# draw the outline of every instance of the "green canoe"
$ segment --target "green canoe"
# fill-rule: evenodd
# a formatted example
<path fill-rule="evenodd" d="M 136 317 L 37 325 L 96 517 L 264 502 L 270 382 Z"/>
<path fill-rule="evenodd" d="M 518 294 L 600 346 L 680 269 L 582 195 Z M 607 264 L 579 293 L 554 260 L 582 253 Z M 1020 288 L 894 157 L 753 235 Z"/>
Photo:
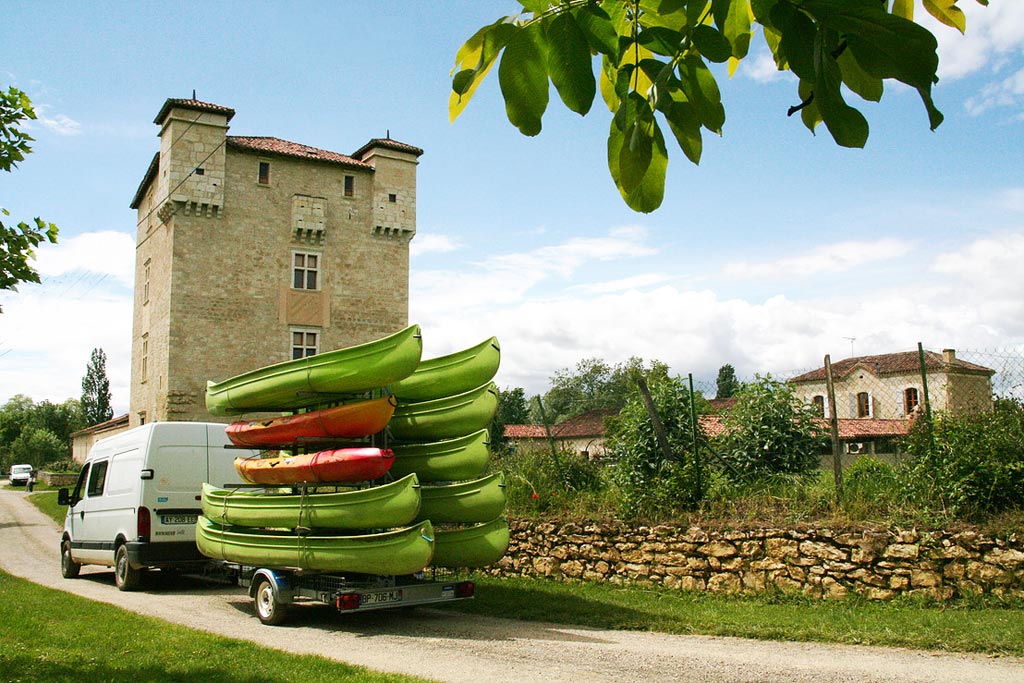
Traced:
<path fill-rule="evenodd" d="M 489 382 L 497 372 L 500 361 L 500 348 L 496 336 L 491 338 L 471 348 L 444 356 L 422 361 L 414 372 L 406 378 L 390 386 L 390 391 L 402 402 L 409 402 L 434 400 L 463 393 Z"/>
<path fill-rule="evenodd" d="M 484 524 L 447 530 L 435 529 L 434 555 L 432 565 L 438 567 L 461 568 L 475 568 L 487 566 L 495 563 L 503 557 L 507 550 L 511 538 L 506 518 L 500 517 Z"/>
<path fill-rule="evenodd" d="M 310 493 L 303 495 L 266 493 L 218 488 L 204 483 L 202 493 L 202 509 L 205 517 L 218 524 L 251 527 L 261 527 L 353 530 L 390 528 L 404 526 L 413 522 L 420 507 L 420 487 L 415 473 L 383 486 L 331 493 Z"/>
<path fill-rule="evenodd" d="M 220 382 L 207 382 L 206 405 L 212 415 L 222 416 L 250 412 L 287 411 L 322 403 L 342 394 L 357 394 L 384 387 L 410 375 L 418 367 L 422 350 L 422 342 L 419 325 L 412 325 L 399 333 L 371 342 L 264 367 Z"/>
<path fill-rule="evenodd" d="M 492 382 L 463 393 L 436 400 L 410 403 L 400 403 L 389 423 L 392 436 L 399 440 L 425 442 L 462 436 L 486 427 L 493 418 L 497 409 L 497 388 Z"/>
<path fill-rule="evenodd" d="M 395 459 L 389 472 L 394 476 L 399 477 L 415 472 L 422 481 L 458 481 L 477 478 L 484 472 L 490 459 L 488 429 L 481 429 L 471 434 L 457 438 L 425 443 L 392 443 L 391 447 L 395 455 Z"/>
<path fill-rule="evenodd" d="M 332 572 L 350 572 L 383 575 L 404 575 L 420 571 L 430 563 L 432 557 L 434 529 L 428 520 L 409 527 L 377 534 L 361 535 L 313 535 L 301 536 L 288 532 L 221 526 L 200 515 L 196 528 L 196 542 L 201 553 L 208 557 L 252 566 Z"/>
<path fill-rule="evenodd" d="M 422 502 L 417 520 L 429 519 L 433 523 L 447 522 L 452 523 L 476 523 L 490 521 L 501 515 L 505 508 L 506 502 L 504 474 L 499 472 L 477 480 L 436 486 L 423 486 L 420 491 Z"/>

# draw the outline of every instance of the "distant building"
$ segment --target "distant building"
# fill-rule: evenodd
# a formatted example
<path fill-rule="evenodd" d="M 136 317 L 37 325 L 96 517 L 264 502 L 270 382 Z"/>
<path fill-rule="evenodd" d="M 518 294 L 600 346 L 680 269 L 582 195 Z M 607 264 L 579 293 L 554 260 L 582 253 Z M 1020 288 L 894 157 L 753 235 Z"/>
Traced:
<path fill-rule="evenodd" d="M 557 448 L 576 452 L 585 457 L 599 457 L 605 455 L 604 440 L 605 433 L 604 422 L 606 418 L 617 415 L 619 411 L 615 409 L 594 409 L 550 427 L 551 436 Z M 504 436 L 514 443 L 544 445 L 547 441 L 547 431 L 543 425 L 505 425 Z"/>
<path fill-rule="evenodd" d="M 408 325 L 409 243 L 416 233 L 416 169 L 422 149 L 389 139 L 373 139 L 349 156 L 276 138 L 226 135 L 234 109 L 191 99 L 167 99 L 154 120 L 160 128 L 160 145 L 130 205 L 138 212 L 130 413 L 131 426 L 157 420 L 209 420 L 204 403 L 205 385 L 262 366 L 376 339 Z"/>
<path fill-rule="evenodd" d="M 919 352 L 913 351 L 849 358 L 831 364 L 836 398 L 836 413 L 839 418 L 856 419 L 908 419 L 923 407 L 924 395 Z M 929 351 L 924 352 L 929 399 L 932 410 L 959 413 L 992 410 L 992 369 L 958 359 L 953 349 L 945 349 L 940 353 Z M 797 396 L 817 407 L 823 418 L 829 415 L 825 371 L 824 367 L 789 379 Z"/>

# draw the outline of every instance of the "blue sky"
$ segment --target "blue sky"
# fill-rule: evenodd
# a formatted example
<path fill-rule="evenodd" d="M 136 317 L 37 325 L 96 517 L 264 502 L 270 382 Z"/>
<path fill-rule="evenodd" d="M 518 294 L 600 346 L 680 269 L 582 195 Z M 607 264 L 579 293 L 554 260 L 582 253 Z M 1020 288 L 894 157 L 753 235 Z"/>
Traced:
<path fill-rule="evenodd" d="M 797 102 L 795 82 L 767 67 L 763 51 L 752 54 L 733 78 L 718 76 L 728 117 L 722 139 L 708 134 L 699 168 L 671 148 L 666 202 L 653 215 L 634 214 L 623 204 L 608 175 L 604 153 L 608 116 L 599 100 L 586 119 L 565 111 L 553 96 L 540 136 L 526 139 L 507 123 L 493 73 L 455 125 L 446 117 L 449 76 L 457 49 L 477 28 L 519 7 L 510 0 L 445 2 L 237 3 L 4 3 L 5 25 L 18 27 L 0 43 L 0 83 L 27 90 L 38 108 L 35 151 L 15 172 L 0 179 L 0 203 L 18 220 L 38 215 L 61 226 L 60 245 L 40 248 L 37 263 L 44 282 L 0 294 L 0 401 L 19 393 L 54 402 L 77 396 L 92 347 L 106 350 L 116 410 L 127 411 L 135 213 L 128 206 L 158 144 L 153 119 L 166 97 L 191 97 L 235 108 L 230 134 L 275 136 L 344 153 L 385 134 L 425 149 L 418 172 L 418 233 L 413 243 L 410 320 L 424 325 L 426 356 L 448 353 L 497 333 L 504 351 L 498 384 L 543 392 L 552 373 L 593 355 L 616 363 L 633 355 L 664 360 L 676 372 L 711 381 L 722 363 L 733 363 L 741 377 L 768 372 L 779 375 L 820 365 L 824 354 L 841 357 L 915 348 L 991 349 L 1024 347 L 1024 2 L 992 0 L 988 9 L 960 0 L 968 16 L 968 36 L 930 24 L 940 40 L 940 83 L 933 94 L 947 121 L 932 133 L 916 92 L 889 85 L 880 105 L 858 105 L 872 126 L 866 150 L 840 150 L 823 129 L 815 137 L 784 111 Z"/>

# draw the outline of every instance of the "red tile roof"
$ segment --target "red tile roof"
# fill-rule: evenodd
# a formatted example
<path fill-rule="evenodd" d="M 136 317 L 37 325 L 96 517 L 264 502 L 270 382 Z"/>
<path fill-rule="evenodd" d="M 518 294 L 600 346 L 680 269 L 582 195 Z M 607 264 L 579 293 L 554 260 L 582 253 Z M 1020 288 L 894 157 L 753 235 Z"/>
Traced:
<path fill-rule="evenodd" d="M 386 148 L 401 152 L 412 154 L 419 158 L 425 151 L 417 147 L 396 141 L 389 138 L 374 138 L 354 152 L 353 156 L 361 160 L 369 150 L 378 147 Z"/>
<path fill-rule="evenodd" d="M 161 125 L 171 108 L 180 108 L 203 112 L 207 112 L 225 115 L 229 122 L 236 112 L 231 108 L 224 106 L 200 101 L 193 99 L 188 99 L 168 98 L 165 102 L 154 120 L 154 124 Z"/>
<path fill-rule="evenodd" d="M 839 378 L 846 377 L 858 367 L 864 367 L 877 376 L 920 373 L 920 359 L 917 351 L 904 352 L 848 358 L 832 363 L 833 376 Z M 955 358 L 951 363 L 946 363 L 943 354 L 931 351 L 924 351 L 926 371 L 954 371 L 963 373 L 992 375 L 996 372 L 989 368 Z M 823 367 L 791 378 L 789 382 L 825 381 L 825 368 Z"/>
<path fill-rule="evenodd" d="M 504 429 L 504 436 L 507 438 L 528 438 L 539 439 L 546 438 L 546 432 L 543 425 L 521 424 L 514 424 L 512 425 L 506 425 Z"/>
<path fill-rule="evenodd" d="M 227 145 L 232 148 L 266 154 L 321 161 L 369 171 L 374 171 L 372 166 L 353 157 L 272 137 L 240 136 L 227 136 Z"/>

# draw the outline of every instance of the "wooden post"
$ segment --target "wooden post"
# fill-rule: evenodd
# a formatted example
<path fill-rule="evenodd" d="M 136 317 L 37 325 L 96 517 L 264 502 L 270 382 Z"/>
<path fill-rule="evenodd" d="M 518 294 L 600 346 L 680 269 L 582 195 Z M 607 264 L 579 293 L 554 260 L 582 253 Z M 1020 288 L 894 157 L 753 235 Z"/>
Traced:
<path fill-rule="evenodd" d="M 920 372 L 922 384 L 924 407 L 924 417 L 930 446 L 933 453 L 935 449 L 934 436 L 932 420 L 932 413 L 930 403 L 929 391 L 927 381 L 926 361 L 924 353 L 923 344 L 919 341 L 918 348 Z"/>
<path fill-rule="evenodd" d="M 841 445 L 839 440 L 838 421 L 835 393 L 830 355 L 826 354 L 824 358 L 828 401 L 829 405 L 829 419 L 833 458 L 833 466 L 837 505 L 841 504 L 843 497 L 843 484 L 841 455 Z"/>
<path fill-rule="evenodd" d="M 666 460 L 673 460 L 677 459 L 671 449 L 664 427 L 652 398 L 645 380 L 642 376 L 637 376 L 636 381 L 649 418 L 651 419 L 657 442 Z"/>
<path fill-rule="evenodd" d="M 691 372 L 688 375 L 690 410 L 690 420 L 693 448 L 693 455 L 695 470 L 695 480 L 698 499 L 703 499 L 704 495 L 702 476 L 702 466 L 699 453 L 698 423 L 695 408 L 695 396 L 693 380 L 693 376 Z"/>
<path fill-rule="evenodd" d="M 555 464 L 560 473 L 564 475 L 564 471 L 561 466 L 555 442 L 551 433 L 550 427 L 540 395 L 536 395 L 536 399 L 542 421 L 545 428 L 546 434 Z"/>

